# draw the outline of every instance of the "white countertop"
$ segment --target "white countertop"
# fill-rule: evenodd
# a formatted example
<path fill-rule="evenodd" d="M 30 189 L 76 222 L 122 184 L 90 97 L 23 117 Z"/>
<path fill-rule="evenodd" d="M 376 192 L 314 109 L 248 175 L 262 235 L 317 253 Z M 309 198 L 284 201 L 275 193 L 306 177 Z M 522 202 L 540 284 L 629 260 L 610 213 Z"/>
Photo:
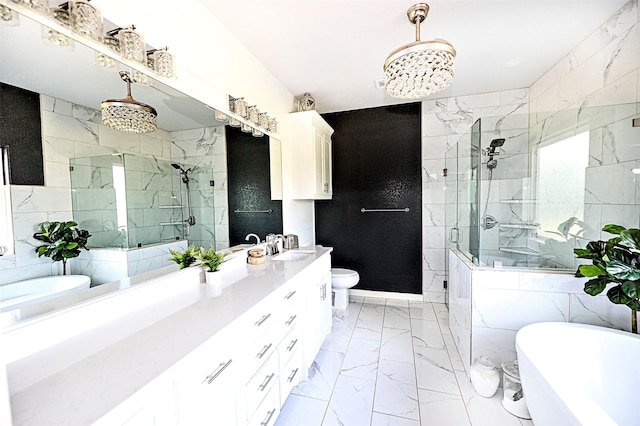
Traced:
<path fill-rule="evenodd" d="M 181 291 L 171 297 L 122 316 L 99 327 L 7 365 L 14 425 L 87 425 L 93 423 L 253 307 L 318 259 L 330 253 L 332 248 L 316 247 L 316 253 L 301 261 L 270 261 L 264 265 L 237 264 L 225 274 L 238 280 L 223 289 L 222 296 L 208 297 L 206 286 L 196 281 L 192 268 L 168 274 L 165 285 L 180 286 Z M 132 292 L 113 294 L 113 299 Z"/>

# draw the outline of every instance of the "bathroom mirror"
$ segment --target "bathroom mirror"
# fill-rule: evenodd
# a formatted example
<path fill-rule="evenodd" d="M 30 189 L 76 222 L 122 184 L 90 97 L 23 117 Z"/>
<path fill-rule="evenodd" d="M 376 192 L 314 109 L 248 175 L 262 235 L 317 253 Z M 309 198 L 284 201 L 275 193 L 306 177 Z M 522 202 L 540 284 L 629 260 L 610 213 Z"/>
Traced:
<path fill-rule="evenodd" d="M 92 110 L 91 114 L 99 112 L 101 100 L 125 98 L 127 85 L 119 78 L 118 70 L 132 71 L 127 67 L 119 64 L 112 68 L 105 68 L 96 64 L 96 52 L 76 39 L 71 47 L 62 47 L 54 45 L 42 35 L 46 33 L 40 23 L 21 14 L 18 25 L 0 25 L 0 82 L 46 95 L 49 102 L 63 101 L 61 108 L 84 107 Z M 158 112 L 158 128 L 166 132 L 184 132 L 186 140 L 194 145 L 198 144 L 197 137 L 186 137 L 190 130 L 223 126 L 227 123 L 216 121 L 215 110 L 166 84 L 148 77 L 148 84 L 132 84 L 132 95 L 135 99 L 155 107 Z M 34 213 L 20 223 L 15 225 L 16 262 L 0 262 L 0 268 L 5 276 L 11 275 L 12 269 L 21 266 L 20 256 L 34 249 L 26 243 L 18 247 L 19 240 L 29 240 L 25 228 L 48 218 Z M 198 158 L 196 153 L 181 152 L 181 147 L 173 141 L 169 144 L 169 152 L 160 150 L 159 146 L 154 144 L 153 134 L 148 134 L 140 144 L 140 154 L 151 157 L 160 156 L 167 160 L 185 157 Z M 53 175 L 62 176 L 68 166 L 58 158 L 58 165 L 50 169 L 47 160 L 45 168 L 47 186 L 59 186 L 62 191 L 69 191 L 64 180 L 50 179 Z M 100 156 L 118 151 L 113 144 L 106 143 L 83 152 L 75 152 L 74 157 Z M 215 168 L 226 165 L 225 158 L 212 160 L 216 190 L 226 191 L 226 186 Z M 93 128 L 82 128 L 82 121 L 72 116 L 67 121 L 75 125 L 68 132 L 83 132 L 90 137 L 99 137 L 91 134 Z M 67 150 L 70 145 L 60 137 L 61 151 Z M 84 120 L 99 123 L 100 117 L 94 115 Z M 46 196 L 46 202 L 56 203 L 55 196 Z M 68 155 L 67 153 L 49 152 L 48 156 Z M 38 206 L 39 211 L 47 212 L 49 205 Z M 59 107 L 54 105 L 42 105 L 42 109 Z M 114 130 L 111 136 L 115 138 L 120 136 Z M 87 113 L 79 108 L 79 115 Z M 61 210 L 57 204 L 52 210 Z M 5 278 L 0 284 L 11 281 Z M 216 217 L 216 224 L 223 221 Z M 216 208 L 216 214 L 224 210 Z M 62 220 L 61 217 L 48 220 Z"/>

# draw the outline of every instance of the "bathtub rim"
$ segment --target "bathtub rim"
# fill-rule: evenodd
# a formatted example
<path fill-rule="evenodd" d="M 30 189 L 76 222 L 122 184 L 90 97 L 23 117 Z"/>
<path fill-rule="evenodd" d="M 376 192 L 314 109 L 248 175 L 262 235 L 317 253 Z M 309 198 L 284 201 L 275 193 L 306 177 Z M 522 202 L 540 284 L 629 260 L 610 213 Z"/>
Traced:
<path fill-rule="evenodd" d="M 561 329 L 565 330 L 580 329 L 601 333 L 615 335 L 625 339 L 640 339 L 640 335 L 626 331 L 597 325 L 567 322 L 550 321 L 528 324 L 517 331 L 515 342 L 517 357 L 520 367 L 520 377 L 525 394 L 527 398 L 527 387 L 533 387 L 542 388 L 544 394 L 543 400 L 551 399 L 550 403 L 563 415 L 567 425 L 585 425 L 614 426 L 618 424 L 593 398 L 583 391 L 570 384 L 558 383 L 560 380 L 549 380 L 531 359 L 526 347 L 523 348 L 523 340 L 535 333 L 537 338 L 547 336 L 550 329 Z M 540 407 L 534 405 L 532 410 L 531 402 L 539 401 L 538 396 L 529 395 L 528 402 L 532 420 L 536 421 L 535 417 Z M 543 417 L 539 416 L 538 421 L 547 415 L 546 409 Z M 532 371 L 527 371 L 528 367 Z"/>
<path fill-rule="evenodd" d="M 58 291 L 50 291 L 42 293 L 38 295 L 32 293 L 21 296 L 11 298 L 4 300 L 0 298 L 0 312 L 8 312 L 12 310 L 19 309 L 24 306 L 31 303 L 36 303 L 54 298 L 77 290 L 88 289 L 91 285 L 91 276 L 80 274 L 73 274 L 69 275 L 55 275 L 27 278 L 29 279 L 8 283 L 0 286 L 0 289 L 28 284 L 34 284 L 40 282 L 63 281 L 67 279 L 78 283 Z"/>

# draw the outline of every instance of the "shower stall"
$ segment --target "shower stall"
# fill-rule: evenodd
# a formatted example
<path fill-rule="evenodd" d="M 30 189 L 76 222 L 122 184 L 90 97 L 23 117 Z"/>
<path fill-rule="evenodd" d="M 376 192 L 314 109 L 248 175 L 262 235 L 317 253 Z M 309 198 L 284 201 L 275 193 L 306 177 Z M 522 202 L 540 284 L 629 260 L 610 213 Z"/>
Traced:
<path fill-rule="evenodd" d="M 128 154 L 115 154 L 70 159 L 73 217 L 80 227 L 89 231 L 92 235 L 89 241 L 90 246 L 96 248 L 116 248 L 131 249 L 186 239 L 189 244 L 207 247 L 215 244 L 215 234 L 213 172 L 211 168 L 191 166 L 144 156 Z"/>
<path fill-rule="evenodd" d="M 638 180 L 640 169 L 640 128 L 631 125 L 640 110 L 637 104 L 585 107 L 561 111 L 554 114 L 528 114 L 482 118 L 446 153 L 446 226 L 449 231 L 449 247 L 457 249 L 478 266 L 489 267 L 575 270 L 578 264 L 573 253 L 574 248 L 586 246 L 587 241 L 610 237 L 600 232 L 603 225 L 613 223 L 636 228 L 640 226 L 640 187 Z"/>

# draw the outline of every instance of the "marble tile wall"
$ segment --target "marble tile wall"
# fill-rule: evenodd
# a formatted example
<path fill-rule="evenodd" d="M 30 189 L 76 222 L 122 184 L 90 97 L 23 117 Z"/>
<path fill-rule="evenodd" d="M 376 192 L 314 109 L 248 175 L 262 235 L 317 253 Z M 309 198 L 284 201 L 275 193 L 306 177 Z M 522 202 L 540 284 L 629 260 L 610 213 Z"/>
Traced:
<path fill-rule="evenodd" d="M 612 304 L 605 295 L 591 296 L 583 292 L 584 279 L 575 278 L 572 273 L 526 270 L 503 270 L 474 267 L 460 252 L 449 251 L 451 269 L 450 306 L 449 326 L 467 373 L 471 361 L 482 354 L 497 363 L 516 359 L 515 337 L 518 330 L 531 323 L 553 321 L 583 323 L 630 331 L 631 321 L 629 307 Z"/>
<path fill-rule="evenodd" d="M 169 257 L 169 249 L 183 252 L 187 245 L 187 241 L 183 240 L 174 242 L 148 246 L 136 250 L 103 249 L 93 249 L 81 252 L 80 256 L 74 261 L 74 273 L 92 276 L 92 285 L 100 284 L 140 274 L 149 271 L 175 264 Z"/>
<path fill-rule="evenodd" d="M 531 131 L 531 143 L 534 154 L 538 147 L 584 131 L 589 131 L 589 165 L 586 170 L 586 190 L 584 194 L 585 209 L 582 217 L 577 218 L 588 224 L 583 235 L 590 239 L 607 239 L 611 236 L 599 230 L 605 223 L 617 223 L 629 227 L 640 227 L 640 195 L 635 176 L 629 171 L 637 166 L 640 156 L 637 141 L 640 136 L 640 129 L 631 127 L 631 118 L 640 116 L 640 14 L 637 0 L 630 0 L 617 12 L 530 87 Z M 617 189 L 611 192 L 612 183 Z M 568 135 L 565 129 L 571 129 Z"/>
<path fill-rule="evenodd" d="M 11 185 L 12 216 L 15 242 L 15 257 L 0 260 L 0 285 L 34 277 L 61 274 L 61 265 L 57 263 L 52 264 L 48 258 L 38 258 L 33 249 L 39 244 L 31 237 L 37 229 L 36 225 L 43 221 L 59 221 L 72 219 L 72 208 L 69 163 L 69 158 L 105 155 L 120 153 L 140 154 L 166 160 L 171 160 L 171 142 L 169 133 L 161 130 L 145 135 L 135 135 L 118 132 L 101 124 L 99 111 L 74 104 L 41 94 L 41 105 L 45 172 L 45 186 L 25 186 Z M 75 272 L 74 259 L 70 263 L 71 273 Z"/>
<path fill-rule="evenodd" d="M 217 127 L 171 132 L 171 154 L 174 161 L 195 166 L 196 171 L 199 168 L 213 168 L 214 191 L 213 189 L 214 221 L 215 246 L 217 250 L 229 248 L 229 230 L 228 207 L 227 179 L 226 144 L 225 130 L 224 126 Z M 202 237 L 203 245 L 205 240 L 212 241 L 206 230 Z"/>
<path fill-rule="evenodd" d="M 445 276 L 445 262 L 448 235 L 445 225 L 446 204 L 453 201 L 450 186 L 448 193 L 442 171 L 446 167 L 456 172 L 455 166 L 446 162 L 447 152 L 463 138 L 468 137 L 468 132 L 475 121 L 479 118 L 485 117 L 485 140 L 487 145 L 494 135 L 502 135 L 511 139 L 514 157 L 522 156 L 522 149 L 514 147 L 522 145 L 522 127 L 526 128 L 527 116 L 529 112 L 528 89 L 518 89 L 467 96 L 426 101 L 422 102 L 422 163 L 423 217 L 423 293 L 425 302 L 445 302 L 445 291 L 443 287 Z M 461 158 L 470 158 L 470 151 L 456 153 Z M 512 177 L 507 174 L 495 178 L 494 185 L 503 178 Z M 504 191 L 510 193 L 508 185 L 504 184 Z M 464 217 L 468 217 L 468 212 L 458 212 Z M 506 171 L 498 173 L 507 173 L 507 167 L 502 168 Z M 506 167 L 508 161 L 502 161 Z"/>

